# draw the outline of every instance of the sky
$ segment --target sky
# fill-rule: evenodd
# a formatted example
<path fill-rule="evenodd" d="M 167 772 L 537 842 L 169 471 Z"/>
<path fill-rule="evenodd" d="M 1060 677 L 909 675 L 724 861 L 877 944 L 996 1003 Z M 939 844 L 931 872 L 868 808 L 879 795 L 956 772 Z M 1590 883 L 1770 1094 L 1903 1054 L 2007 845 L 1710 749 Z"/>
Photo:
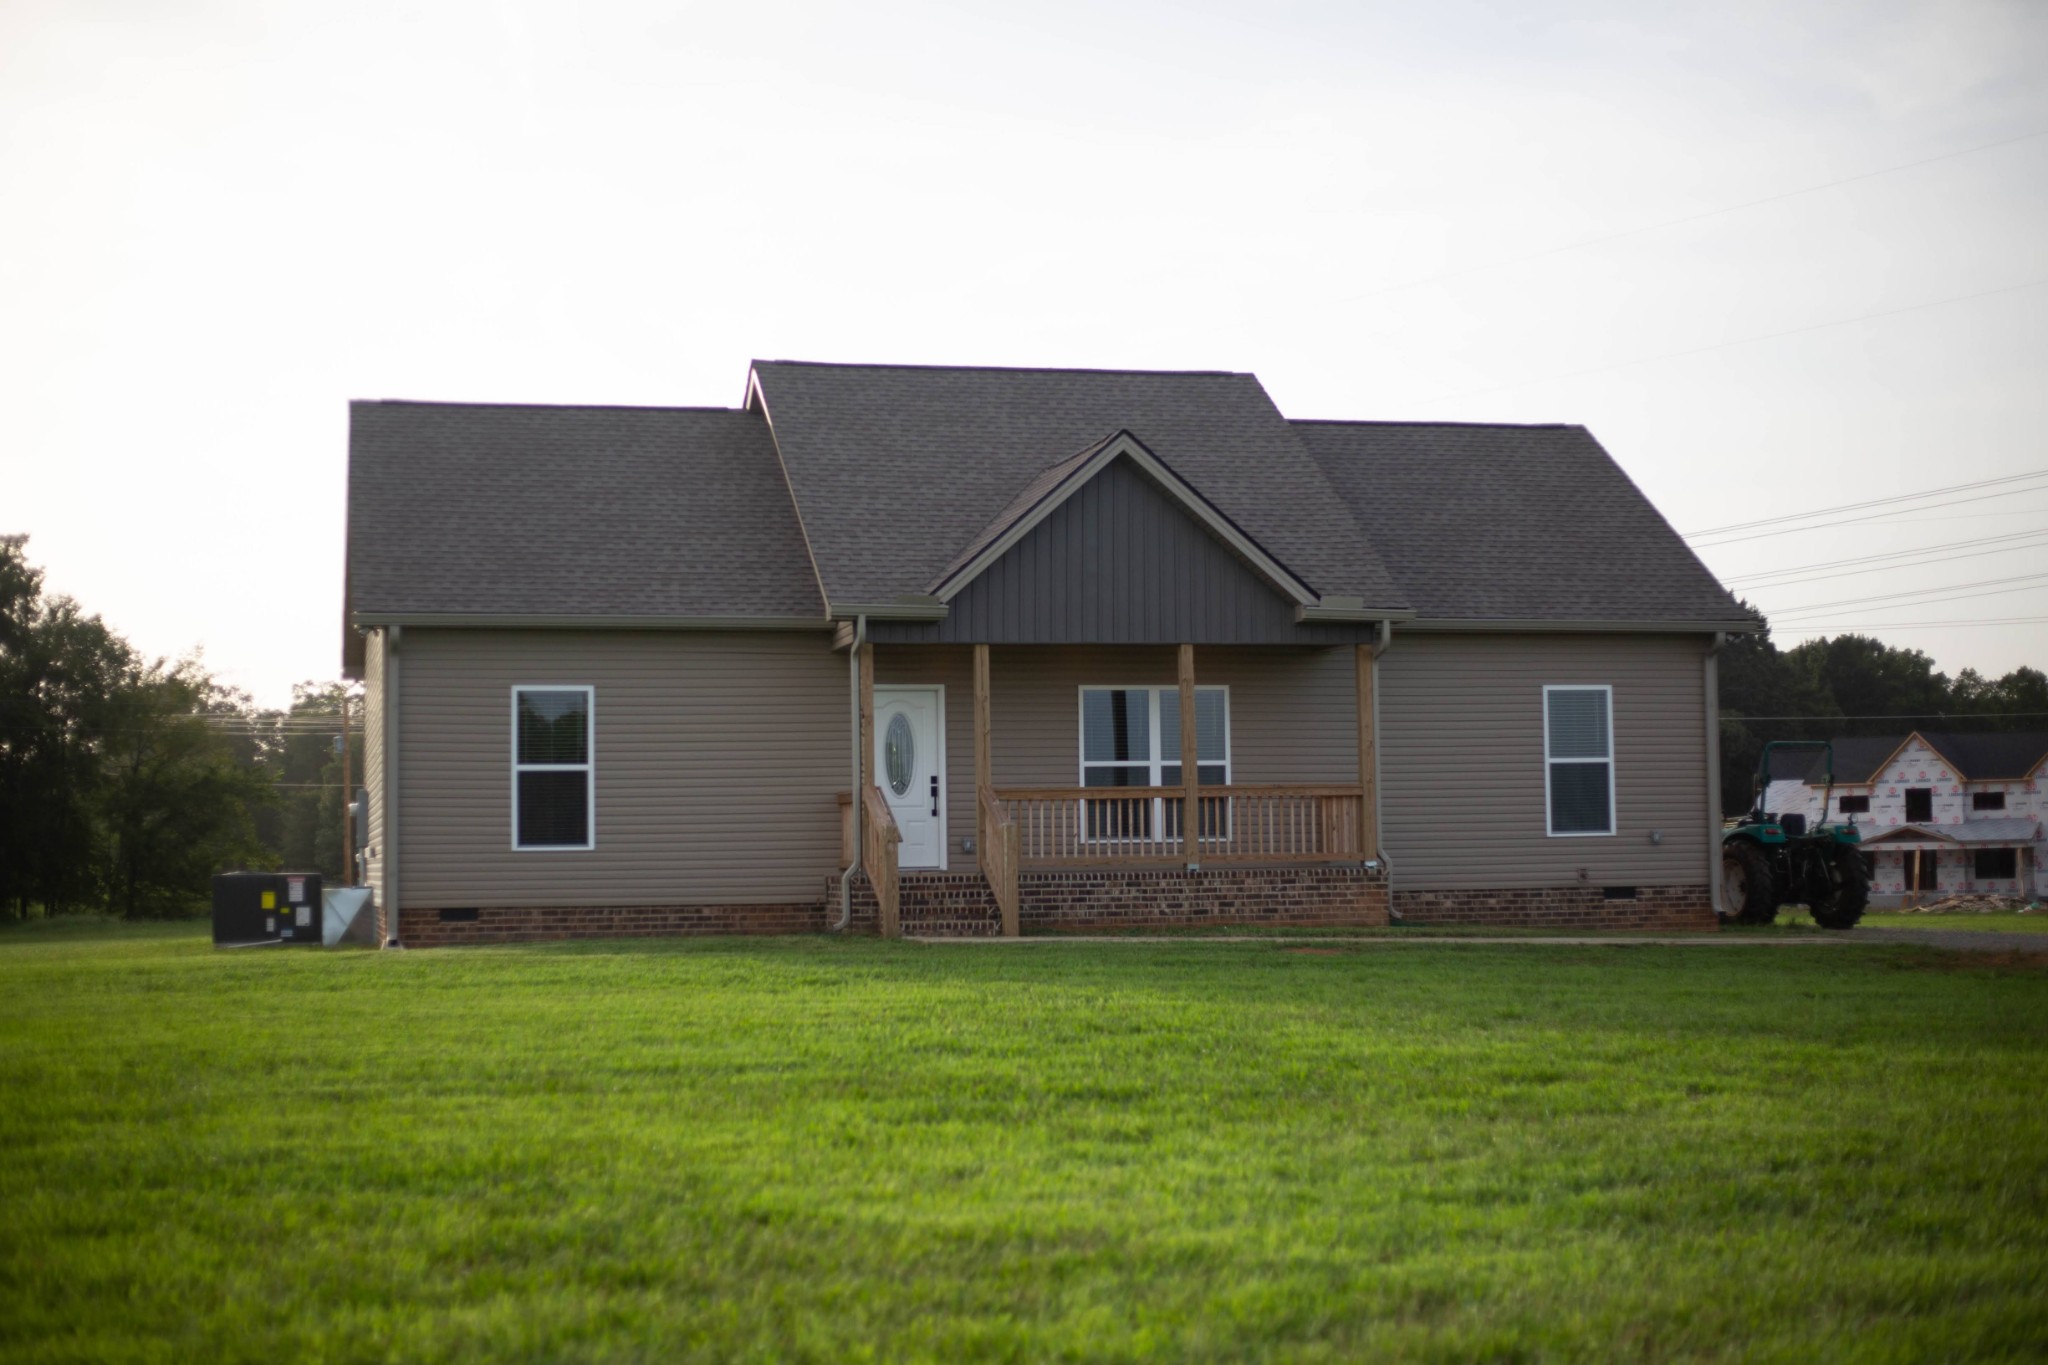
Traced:
<path fill-rule="evenodd" d="M 26 532 L 51 589 L 72 594 L 151 655 L 202 654 L 222 680 L 282 705 L 295 681 L 338 676 L 348 399 L 363 398 L 737 406 L 750 359 L 1253 370 L 1290 417 L 1584 423 L 1683 533 L 2048 470 L 2048 5 L 2032 0 L 1660 3 L 897 4 L 180 3 L 176 0 L 6 0 L 0 7 L 0 532 Z M 2048 474 L 1888 508 L 1894 516 L 1706 538 L 1706 562 L 1773 617 L 1779 644 L 1852 629 L 1927 651 L 1945 671 L 2048 667 Z"/>

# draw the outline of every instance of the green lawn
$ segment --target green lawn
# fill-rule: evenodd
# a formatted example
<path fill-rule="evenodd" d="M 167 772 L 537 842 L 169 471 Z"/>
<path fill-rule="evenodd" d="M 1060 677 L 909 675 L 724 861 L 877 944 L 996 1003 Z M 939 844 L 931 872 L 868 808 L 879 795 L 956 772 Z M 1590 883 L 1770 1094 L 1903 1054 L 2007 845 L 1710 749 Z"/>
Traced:
<path fill-rule="evenodd" d="M 2021 1359 L 2048 1353 L 2048 981 L 2038 960 L 1879 947 L 1610 948 L 1273 944 L 971 948 L 814 939 L 633 942 L 400 953 L 210 949 L 202 929 L 0 928 L 0 1358 L 45 1360 L 1322 1359 Z"/>
<path fill-rule="evenodd" d="M 2000 912 L 1980 913 L 1909 914 L 1873 911 L 1865 913 L 1859 924 L 1875 928 L 1899 928 L 1946 931 L 1953 930 L 2048 933 L 2048 913 L 2037 912 L 2027 913 Z M 1780 922 L 1810 930 L 1817 928 L 1803 909 L 1781 911 Z"/>

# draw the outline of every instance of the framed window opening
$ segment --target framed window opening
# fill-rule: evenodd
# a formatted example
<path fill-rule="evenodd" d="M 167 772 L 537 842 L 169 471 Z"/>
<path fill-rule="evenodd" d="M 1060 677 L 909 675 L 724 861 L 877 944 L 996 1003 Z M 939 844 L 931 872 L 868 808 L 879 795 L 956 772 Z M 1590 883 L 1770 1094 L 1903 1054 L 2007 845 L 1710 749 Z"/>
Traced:
<path fill-rule="evenodd" d="M 1905 790 L 1905 809 L 1904 818 L 1908 823 L 1921 824 L 1930 824 L 1933 820 L 1932 808 L 1933 790 L 1929 788 L 1910 788 Z"/>
<path fill-rule="evenodd" d="M 1866 795 L 1844 795 L 1837 798 L 1838 813 L 1843 815 L 1868 814 L 1870 810 L 1870 797 Z"/>
<path fill-rule="evenodd" d="M 514 685 L 511 690 L 511 840 L 514 851 L 575 851 L 595 848 L 594 687 L 587 685 Z"/>
<path fill-rule="evenodd" d="M 1183 783 L 1178 686 L 1132 687 L 1087 684 L 1079 689 L 1079 758 L 1081 786 L 1099 789 L 1181 787 Z M 1131 841 L 1181 838 L 1184 801 L 1156 796 L 1148 801 L 1085 802 L 1084 836 L 1091 841 Z M 1200 685 L 1195 688 L 1198 780 L 1200 786 L 1227 786 L 1231 779 L 1229 687 Z M 1228 801 L 1200 802 L 1200 840 L 1222 840 L 1228 837 Z"/>
<path fill-rule="evenodd" d="M 1975 880 L 1998 880 L 2010 881 L 2018 879 L 2018 852 L 2015 848 L 1976 849 L 1973 861 L 1973 875 Z"/>
<path fill-rule="evenodd" d="M 1980 791 L 1972 794 L 1972 810 L 1977 811 L 2004 811 L 2006 807 L 2006 794 L 2002 791 Z"/>
<path fill-rule="evenodd" d="M 1615 789 L 1611 685 L 1544 685 L 1543 712 L 1546 830 L 1550 837 L 1607 837 L 1616 834 Z"/>

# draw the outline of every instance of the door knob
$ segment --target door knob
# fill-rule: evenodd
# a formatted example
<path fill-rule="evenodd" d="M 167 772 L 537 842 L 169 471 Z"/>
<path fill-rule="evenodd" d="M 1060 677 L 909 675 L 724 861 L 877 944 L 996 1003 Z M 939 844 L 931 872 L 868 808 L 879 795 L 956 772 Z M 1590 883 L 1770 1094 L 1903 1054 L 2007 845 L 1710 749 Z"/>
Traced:
<path fill-rule="evenodd" d="M 939 781 L 935 774 L 930 777 L 931 815 L 936 818 L 939 813 Z"/>

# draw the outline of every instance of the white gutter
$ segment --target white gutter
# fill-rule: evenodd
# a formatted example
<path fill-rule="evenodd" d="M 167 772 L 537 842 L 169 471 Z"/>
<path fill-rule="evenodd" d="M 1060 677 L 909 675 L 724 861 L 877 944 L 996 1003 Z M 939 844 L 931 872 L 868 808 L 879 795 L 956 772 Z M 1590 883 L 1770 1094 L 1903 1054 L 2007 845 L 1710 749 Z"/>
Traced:
<path fill-rule="evenodd" d="M 384 729 L 383 758 L 384 814 L 381 851 L 383 891 L 388 912 L 386 948 L 400 948 L 399 899 L 400 881 L 398 860 L 399 840 L 399 679 L 402 626 L 393 624 L 383 634 L 383 725 Z"/>
<path fill-rule="evenodd" d="M 1379 622 L 1371 649 L 1372 705 L 1371 722 L 1374 734 L 1373 757 L 1375 801 L 1374 806 L 1375 840 L 1380 861 L 1386 871 L 1389 915 L 1392 919 L 1392 866 L 1385 842 L 1383 828 L 1383 811 L 1387 792 L 1381 775 L 1382 769 L 1380 712 L 1381 696 L 1378 659 L 1392 643 L 1394 622 L 1390 617 Z"/>
<path fill-rule="evenodd" d="M 865 638 L 866 615 L 858 615 L 856 619 L 854 634 L 849 650 L 851 753 L 851 811 L 852 844 L 848 865 L 839 879 L 839 919 L 831 927 L 834 932 L 844 932 L 851 923 L 850 885 L 853 874 L 860 869 L 862 851 L 861 826 L 864 793 L 861 788 L 862 761 L 860 719 L 860 651 Z"/>
<path fill-rule="evenodd" d="M 1721 911 L 1722 863 L 1720 852 L 1723 825 L 1720 763 L 1721 757 L 1718 693 L 1718 654 L 1729 641 L 1729 633 L 1717 631 L 1712 637 L 1703 659 L 1703 682 L 1708 811 L 1708 857 L 1710 904 L 1716 915 Z"/>

